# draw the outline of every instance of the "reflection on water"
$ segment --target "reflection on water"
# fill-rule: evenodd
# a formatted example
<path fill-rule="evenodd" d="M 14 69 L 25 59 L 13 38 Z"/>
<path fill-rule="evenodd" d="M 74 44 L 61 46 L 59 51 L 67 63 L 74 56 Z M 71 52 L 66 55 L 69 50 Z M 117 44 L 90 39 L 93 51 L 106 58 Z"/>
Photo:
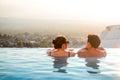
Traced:
<path fill-rule="evenodd" d="M 106 49 L 108 54 L 107 54 L 106 58 L 80 58 L 76 55 L 75 57 L 64 58 L 52 57 L 47 55 L 46 52 L 49 49 L 45 48 L 0 48 L 0 80 L 120 80 L 120 68 L 119 70 L 120 64 L 120 49 L 116 49 L 110 48 L 111 49 Z M 77 51 L 78 51 L 78 49 L 74 49 Z"/>
<path fill-rule="evenodd" d="M 52 72 L 68 73 L 67 72 L 65 68 L 65 66 L 66 68 L 68 63 L 67 62 L 68 57 L 53 57 L 53 68 L 56 69 Z M 99 66 L 100 68 L 100 64 L 98 63 L 100 63 L 100 59 L 98 58 L 93 58 L 87 57 L 86 59 L 85 57 L 85 62 L 86 62 L 85 66 L 88 67 L 89 67 L 87 71 L 88 73 L 95 74 L 100 73 Z"/>
<path fill-rule="evenodd" d="M 99 69 L 100 65 L 97 63 L 101 63 L 100 62 L 98 58 L 93 58 L 87 57 L 89 58 L 85 58 L 85 61 L 88 63 L 84 64 L 88 67 L 93 68 L 86 71 L 89 73 L 96 74 L 96 73 L 100 73 Z"/>
<path fill-rule="evenodd" d="M 67 65 L 67 57 L 53 57 L 54 61 L 53 62 L 53 66 L 56 70 L 57 68 L 57 71 L 52 71 L 54 72 L 67 73 L 64 67 L 68 66 Z"/>
<path fill-rule="evenodd" d="M 97 59 L 99 58 L 86 58 L 85 61 L 87 62 L 86 66 L 91 67 L 95 69 L 99 69 L 99 65 L 97 63 L 101 62 Z"/>

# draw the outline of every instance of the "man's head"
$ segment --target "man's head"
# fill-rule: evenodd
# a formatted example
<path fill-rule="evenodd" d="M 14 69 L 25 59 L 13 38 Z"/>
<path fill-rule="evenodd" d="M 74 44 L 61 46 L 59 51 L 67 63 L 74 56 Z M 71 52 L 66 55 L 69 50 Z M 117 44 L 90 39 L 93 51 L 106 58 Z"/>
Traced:
<path fill-rule="evenodd" d="M 90 43 L 91 47 L 96 48 L 98 48 L 100 44 L 100 38 L 96 35 L 88 35 L 88 41 L 86 42 Z"/>

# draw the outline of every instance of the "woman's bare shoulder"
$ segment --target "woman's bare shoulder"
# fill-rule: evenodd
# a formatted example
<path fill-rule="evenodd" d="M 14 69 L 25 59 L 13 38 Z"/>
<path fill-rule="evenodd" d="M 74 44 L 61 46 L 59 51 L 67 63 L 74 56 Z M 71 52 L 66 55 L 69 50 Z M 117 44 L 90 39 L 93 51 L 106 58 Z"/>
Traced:
<path fill-rule="evenodd" d="M 53 49 L 48 49 L 47 52 L 48 55 L 50 56 L 57 50 Z"/>
<path fill-rule="evenodd" d="M 74 51 L 70 51 L 67 53 L 70 53 L 70 57 L 74 57 L 76 53 Z"/>

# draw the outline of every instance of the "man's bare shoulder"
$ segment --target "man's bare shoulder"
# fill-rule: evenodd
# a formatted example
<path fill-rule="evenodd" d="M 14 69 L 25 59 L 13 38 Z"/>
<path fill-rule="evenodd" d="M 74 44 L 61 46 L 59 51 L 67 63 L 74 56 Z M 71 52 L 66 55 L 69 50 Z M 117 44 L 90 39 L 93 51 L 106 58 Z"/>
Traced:
<path fill-rule="evenodd" d="M 79 57 L 81 57 L 86 56 L 88 52 L 87 48 L 84 48 L 80 49 L 77 53 Z"/>
<path fill-rule="evenodd" d="M 101 47 L 98 48 L 99 54 L 103 57 L 105 57 L 107 54 L 105 49 Z"/>
<path fill-rule="evenodd" d="M 81 49 L 77 52 L 82 52 L 80 53 L 85 52 L 87 51 L 87 48 L 83 48 Z"/>
<path fill-rule="evenodd" d="M 100 50 L 106 50 L 102 47 L 97 48 Z"/>

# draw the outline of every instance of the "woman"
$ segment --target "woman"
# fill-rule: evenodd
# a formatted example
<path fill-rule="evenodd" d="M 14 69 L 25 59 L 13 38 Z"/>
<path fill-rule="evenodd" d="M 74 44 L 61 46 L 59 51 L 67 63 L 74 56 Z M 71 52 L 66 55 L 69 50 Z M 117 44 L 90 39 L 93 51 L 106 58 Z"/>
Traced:
<path fill-rule="evenodd" d="M 66 51 L 66 50 L 68 47 L 69 40 L 68 42 L 66 38 L 66 37 L 61 35 L 59 36 L 58 36 L 55 38 L 56 39 L 52 41 L 52 43 L 54 47 L 54 49 L 52 50 L 48 50 L 48 52 L 47 52 L 49 56 L 58 57 L 68 57 L 75 56 L 75 53 L 70 51 Z"/>
<path fill-rule="evenodd" d="M 104 48 L 99 47 L 100 43 L 100 40 L 98 36 L 96 35 L 88 35 L 88 40 L 87 41 L 86 48 L 84 48 L 82 49 L 77 52 L 79 57 L 105 57 L 106 56 L 106 52 Z"/>
<path fill-rule="evenodd" d="M 67 71 L 62 67 L 66 67 L 68 63 L 67 62 L 68 57 L 76 56 L 75 55 L 75 53 L 71 51 L 66 51 L 66 50 L 68 47 L 69 40 L 68 42 L 66 38 L 64 37 L 66 36 L 59 35 L 61 36 L 57 36 L 55 39 L 55 40 L 52 41 L 52 43 L 54 47 L 54 49 L 52 50 L 48 50 L 48 52 L 47 52 L 49 56 L 52 56 L 54 60 L 53 63 L 53 67 L 57 69 L 57 71 L 52 71 L 54 72 L 67 73 Z"/>

